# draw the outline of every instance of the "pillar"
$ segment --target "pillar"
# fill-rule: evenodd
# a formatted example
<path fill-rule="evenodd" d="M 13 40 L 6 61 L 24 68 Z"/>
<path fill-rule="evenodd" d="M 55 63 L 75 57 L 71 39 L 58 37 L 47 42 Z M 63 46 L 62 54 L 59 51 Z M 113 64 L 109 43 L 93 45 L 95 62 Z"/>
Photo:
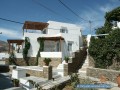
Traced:
<path fill-rule="evenodd" d="M 48 80 L 52 79 L 52 66 L 43 66 L 43 77 L 48 79 Z"/>
<path fill-rule="evenodd" d="M 64 72 L 64 76 L 70 75 L 69 74 L 69 65 L 68 64 L 70 63 L 65 63 L 63 68 L 64 70 L 63 74 Z"/>

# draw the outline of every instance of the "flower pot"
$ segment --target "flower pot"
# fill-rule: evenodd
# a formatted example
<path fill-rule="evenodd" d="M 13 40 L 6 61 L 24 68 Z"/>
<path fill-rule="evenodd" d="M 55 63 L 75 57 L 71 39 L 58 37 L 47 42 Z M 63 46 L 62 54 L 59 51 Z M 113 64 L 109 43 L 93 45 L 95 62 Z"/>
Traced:
<path fill-rule="evenodd" d="M 68 60 L 65 60 L 66 63 L 68 63 Z"/>
<path fill-rule="evenodd" d="M 46 58 L 43 60 L 46 66 L 49 66 L 49 64 L 51 61 L 51 59 L 50 58 Z"/>
<path fill-rule="evenodd" d="M 49 66 L 49 63 L 45 63 L 45 66 Z"/>

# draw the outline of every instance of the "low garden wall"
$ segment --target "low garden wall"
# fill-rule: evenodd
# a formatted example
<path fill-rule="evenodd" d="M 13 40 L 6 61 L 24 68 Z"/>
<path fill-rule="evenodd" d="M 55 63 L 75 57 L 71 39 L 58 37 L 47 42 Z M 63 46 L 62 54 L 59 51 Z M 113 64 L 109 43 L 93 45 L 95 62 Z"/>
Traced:
<path fill-rule="evenodd" d="M 35 66 L 36 64 L 36 58 L 34 57 L 30 57 L 32 58 L 28 58 L 25 60 L 22 58 L 17 58 L 13 61 L 13 65 L 14 64 L 18 66 Z M 11 62 L 10 62 L 8 58 L 5 59 L 5 64 L 10 65 Z"/>
<path fill-rule="evenodd" d="M 34 76 L 39 77 L 43 77 L 43 70 L 40 71 L 36 70 L 28 70 L 27 68 L 27 76 Z"/>
<path fill-rule="evenodd" d="M 91 68 L 87 68 L 87 76 L 98 78 L 100 78 L 101 75 L 103 75 L 108 78 L 108 80 L 116 83 L 116 78 L 120 73 L 120 71 L 113 70 L 107 69 Z"/>

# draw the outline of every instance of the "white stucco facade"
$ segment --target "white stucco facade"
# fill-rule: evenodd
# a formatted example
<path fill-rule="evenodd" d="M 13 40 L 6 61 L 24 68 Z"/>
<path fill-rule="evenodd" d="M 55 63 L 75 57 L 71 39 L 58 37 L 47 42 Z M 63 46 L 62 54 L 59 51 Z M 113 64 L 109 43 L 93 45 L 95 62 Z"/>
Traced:
<path fill-rule="evenodd" d="M 42 37 L 60 37 L 64 38 L 64 40 L 58 41 L 44 41 L 44 50 L 45 51 L 41 52 L 41 57 L 56 58 L 64 58 L 64 56 L 70 56 L 72 52 L 74 52 L 78 50 L 79 50 L 80 46 L 81 48 L 83 44 L 82 39 L 82 37 L 81 28 L 78 26 L 74 24 L 65 23 L 53 21 L 49 21 L 46 23 L 49 23 L 48 27 L 44 29 L 45 33 L 44 34 L 42 29 L 41 31 L 39 30 L 29 30 L 26 32 L 24 32 L 23 40 L 24 39 L 26 38 L 24 37 L 29 37 L 31 46 L 30 47 L 29 51 L 28 52 L 28 56 L 32 57 L 36 57 L 37 54 L 40 46 L 38 42 L 37 43 L 37 38 Z M 57 50 L 60 49 L 62 50 Z M 19 56 L 20 58 L 20 55 Z"/>
<path fill-rule="evenodd" d="M 120 28 L 120 22 L 117 22 L 117 27 Z"/>

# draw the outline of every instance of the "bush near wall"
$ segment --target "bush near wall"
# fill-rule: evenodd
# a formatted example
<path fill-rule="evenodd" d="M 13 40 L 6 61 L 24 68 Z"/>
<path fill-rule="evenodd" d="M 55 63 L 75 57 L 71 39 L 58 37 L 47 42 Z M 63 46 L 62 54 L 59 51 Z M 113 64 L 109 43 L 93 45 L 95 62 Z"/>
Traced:
<path fill-rule="evenodd" d="M 119 13 L 120 11 L 120 7 L 119 7 L 115 9 L 110 12 L 106 13 L 105 18 L 106 19 L 105 22 L 104 26 L 100 28 L 96 29 L 96 34 L 110 34 L 106 36 L 102 35 L 104 36 L 99 36 L 97 39 L 93 37 L 92 36 L 89 48 L 89 53 L 93 58 L 95 62 L 95 67 L 97 68 L 101 68 L 105 69 L 110 67 L 113 63 L 114 61 L 118 63 L 120 63 L 120 29 L 118 28 L 114 29 L 114 30 L 112 29 L 114 21 L 120 21 Z"/>

